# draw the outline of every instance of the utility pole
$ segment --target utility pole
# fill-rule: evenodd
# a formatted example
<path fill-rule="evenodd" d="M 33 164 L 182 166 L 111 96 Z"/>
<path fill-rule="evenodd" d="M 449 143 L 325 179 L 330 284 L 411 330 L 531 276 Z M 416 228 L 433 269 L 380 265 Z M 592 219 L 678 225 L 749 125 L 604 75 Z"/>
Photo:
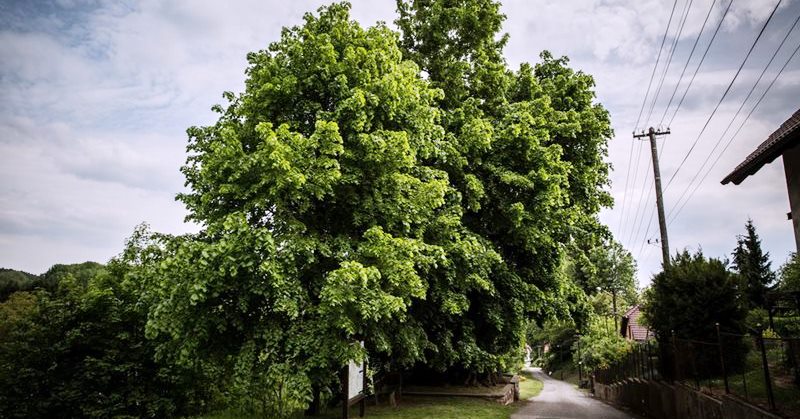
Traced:
<path fill-rule="evenodd" d="M 648 137 L 650 142 L 652 157 L 652 163 L 654 174 L 654 179 L 659 223 L 660 227 L 661 241 L 663 264 L 665 268 L 669 266 L 669 262 L 670 254 L 667 235 L 667 228 L 664 207 L 661 180 L 656 138 L 657 136 L 670 134 L 670 130 L 662 131 L 650 127 L 646 134 L 643 130 L 641 134 L 634 134 L 632 138 L 637 139 Z"/>

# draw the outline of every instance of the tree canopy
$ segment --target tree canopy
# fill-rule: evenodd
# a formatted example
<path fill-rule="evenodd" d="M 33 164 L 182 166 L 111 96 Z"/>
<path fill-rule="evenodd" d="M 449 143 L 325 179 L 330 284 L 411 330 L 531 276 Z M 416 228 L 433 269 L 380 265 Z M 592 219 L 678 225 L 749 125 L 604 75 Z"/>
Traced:
<path fill-rule="evenodd" d="M 158 343 L 158 356 L 183 367 L 212 370 L 228 379 L 230 400 L 255 400 L 276 417 L 308 404 L 313 389 L 335 385 L 335 370 L 368 352 L 374 368 L 391 370 L 421 366 L 438 371 L 494 372 L 508 367 L 522 346 L 527 319 L 566 315 L 585 304 L 581 290 L 560 272 L 564 245 L 579 237 L 590 238 L 604 230 L 596 219 L 600 206 L 609 205 L 606 143 L 611 134 L 607 111 L 594 102 L 592 77 L 568 68 L 566 59 L 542 53 L 542 63 L 510 71 L 502 57 L 499 3 L 481 0 L 455 1 L 398 2 L 400 35 L 381 24 L 366 29 L 350 19 L 348 3 L 334 4 L 304 17 L 303 25 L 284 29 L 280 39 L 267 49 L 249 54 L 245 92 L 224 94 L 228 104 L 214 107 L 220 117 L 214 125 L 189 128 L 189 156 L 183 170 L 189 191 L 177 197 L 189 210 L 189 219 L 203 226 L 199 234 L 173 237 L 138 231 L 127 250 L 140 267 L 132 274 L 149 309 L 146 334 Z"/>

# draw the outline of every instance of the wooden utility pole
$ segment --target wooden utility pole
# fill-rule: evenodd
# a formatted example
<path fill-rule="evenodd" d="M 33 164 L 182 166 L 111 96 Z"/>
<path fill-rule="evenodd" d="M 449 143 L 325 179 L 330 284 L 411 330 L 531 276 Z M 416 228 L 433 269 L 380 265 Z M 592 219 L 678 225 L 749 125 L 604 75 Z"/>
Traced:
<path fill-rule="evenodd" d="M 654 174 L 654 179 L 659 223 L 660 227 L 661 241 L 663 264 L 665 268 L 669 265 L 670 254 L 667 235 L 667 228 L 664 207 L 661 180 L 656 138 L 657 136 L 670 134 L 670 130 L 662 131 L 650 127 L 647 133 L 635 134 L 632 136 L 636 139 L 648 137 L 650 142 L 652 157 L 652 163 Z"/>

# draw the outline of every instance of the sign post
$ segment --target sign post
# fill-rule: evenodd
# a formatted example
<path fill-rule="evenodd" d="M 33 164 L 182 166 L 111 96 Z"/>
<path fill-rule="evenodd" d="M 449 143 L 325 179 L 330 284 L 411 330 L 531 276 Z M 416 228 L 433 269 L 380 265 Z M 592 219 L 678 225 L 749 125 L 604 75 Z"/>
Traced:
<path fill-rule="evenodd" d="M 359 404 L 359 417 L 364 417 L 365 414 L 366 400 L 367 376 L 366 371 L 367 365 L 366 361 L 359 364 L 351 360 L 348 365 L 341 370 L 340 374 L 340 378 L 342 389 L 342 419 L 349 419 L 349 407 L 355 404 Z"/>

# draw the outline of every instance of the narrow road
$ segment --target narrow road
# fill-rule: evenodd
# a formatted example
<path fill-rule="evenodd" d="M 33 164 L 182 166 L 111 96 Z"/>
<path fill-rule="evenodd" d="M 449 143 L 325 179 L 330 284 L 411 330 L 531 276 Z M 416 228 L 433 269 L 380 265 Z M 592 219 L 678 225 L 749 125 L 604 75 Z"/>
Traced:
<path fill-rule="evenodd" d="M 616 409 L 604 403 L 594 399 L 574 388 L 571 384 L 554 379 L 545 374 L 538 368 L 530 369 L 536 378 L 542 381 L 544 385 L 542 392 L 537 396 L 531 399 L 531 403 L 521 409 L 510 418 L 514 419 L 637 419 L 628 413 Z"/>

